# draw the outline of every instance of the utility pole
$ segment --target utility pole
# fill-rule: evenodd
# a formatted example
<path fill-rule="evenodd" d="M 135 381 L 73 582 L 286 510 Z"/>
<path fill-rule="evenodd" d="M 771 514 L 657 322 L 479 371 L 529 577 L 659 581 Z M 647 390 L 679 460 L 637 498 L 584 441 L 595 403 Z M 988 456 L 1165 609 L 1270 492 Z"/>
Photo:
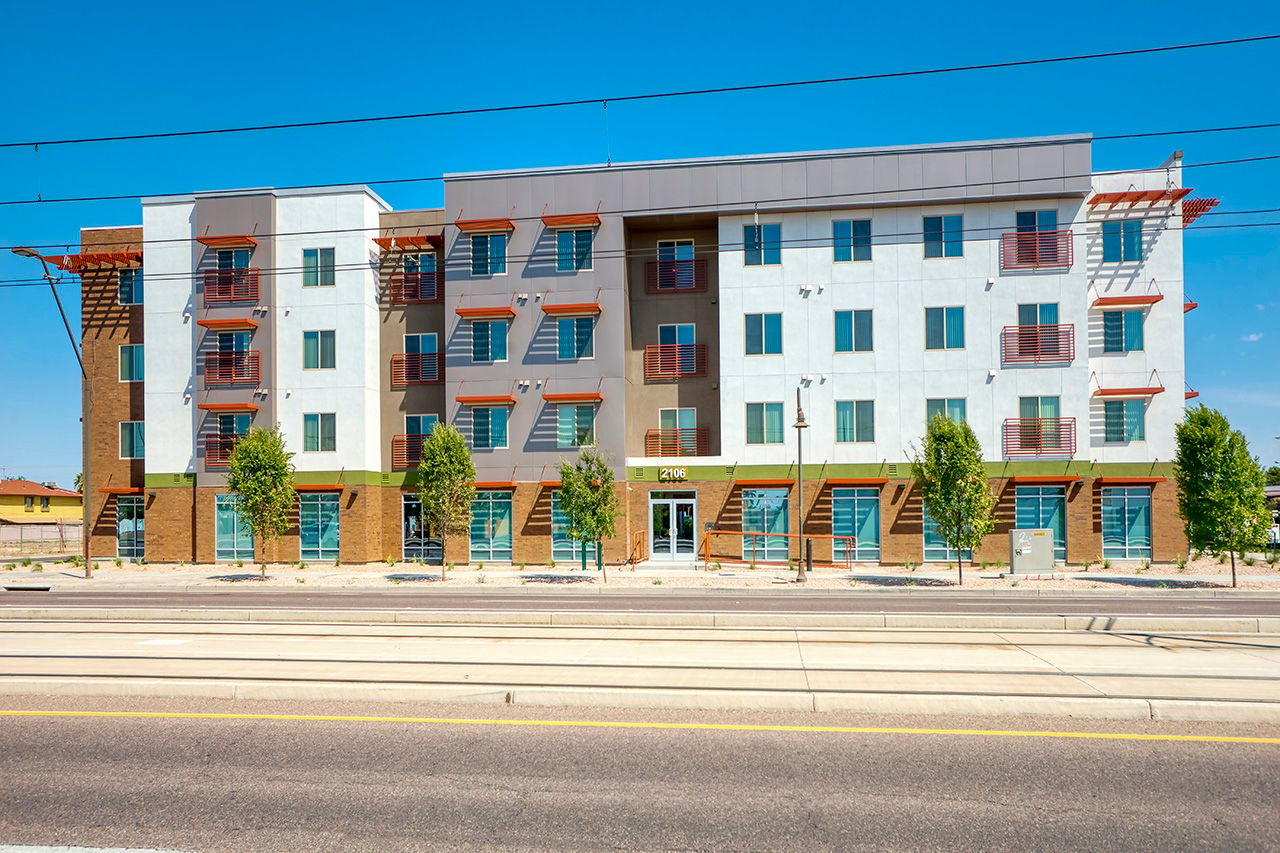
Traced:
<path fill-rule="evenodd" d="M 82 554 L 84 561 L 86 579 L 92 578 L 92 563 L 90 557 L 90 540 L 89 457 L 85 437 L 90 426 L 89 385 L 81 353 L 78 347 L 56 287 L 58 279 L 51 273 L 46 258 L 33 249 L 25 247 L 13 247 L 12 252 L 19 256 L 37 259 L 42 263 L 43 276 L 48 283 L 82 376 Z"/>
<path fill-rule="evenodd" d="M 797 406 L 797 416 L 796 421 L 793 425 L 797 432 L 797 490 L 798 512 L 798 538 L 797 560 L 798 572 L 795 582 L 802 583 L 807 581 L 805 561 L 804 532 L 803 528 L 805 511 L 804 500 L 802 440 L 803 432 L 808 426 L 801 406 L 800 389 L 798 386 L 796 390 Z"/>

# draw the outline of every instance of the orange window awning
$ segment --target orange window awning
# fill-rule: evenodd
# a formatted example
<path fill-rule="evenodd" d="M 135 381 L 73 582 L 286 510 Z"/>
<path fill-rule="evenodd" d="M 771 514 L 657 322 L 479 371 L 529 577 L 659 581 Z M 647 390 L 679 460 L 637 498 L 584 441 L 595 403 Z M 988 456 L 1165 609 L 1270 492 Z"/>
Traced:
<path fill-rule="evenodd" d="M 293 489 L 297 492 L 327 492 L 342 491 L 345 487 L 341 484 L 294 484 Z"/>
<path fill-rule="evenodd" d="M 470 406 L 492 406 L 515 405 L 517 401 L 515 397 L 511 395 L 460 395 L 455 398 L 459 404 Z"/>
<path fill-rule="evenodd" d="M 548 228 L 589 227 L 598 227 L 601 221 L 598 213 L 582 213 L 580 214 L 550 215 L 542 215 L 542 221 Z"/>
<path fill-rule="evenodd" d="M 888 483 L 888 477 L 872 477 L 856 478 L 827 478 L 826 484 L 830 486 L 882 486 Z"/>
<path fill-rule="evenodd" d="M 1010 478 L 1015 484 L 1026 485 L 1067 485 L 1081 481 L 1082 477 L 1075 475 L 1016 475 Z"/>
<path fill-rule="evenodd" d="M 218 413 L 247 412 L 255 412 L 259 410 L 259 406 L 255 404 L 246 402 L 244 403 L 206 403 L 198 404 L 197 408 L 201 410 Z"/>
<path fill-rule="evenodd" d="M 204 235 L 196 238 L 198 242 L 209 248 L 227 248 L 257 246 L 257 239 L 249 235 Z"/>
<path fill-rule="evenodd" d="M 218 319 L 205 319 L 197 320 L 197 325 L 211 330 L 254 329 L 259 326 L 258 322 L 249 318 L 220 318 Z"/>
<path fill-rule="evenodd" d="M 131 252 L 101 252 L 42 256 L 45 261 L 62 270 L 77 274 L 86 269 L 101 269 L 122 268 L 141 264 L 143 257 L 141 250 Z"/>
<path fill-rule="evenodd" d="M 427 250 L 442 247 L 444 237 L 440 234 L 428 234 L 426 235 L 397 235 L 374 238 L 374 242 L 385 250 L 390 251 L 396 250 L 401 251 Z"/>
<path fill-rule="evenodd" d="M 762 486 L 772 486 L 789 487 L 794 485 L 795 480 L 787 478 L 751 478 L 749 479 L 737 479 L 733 481 L 733 486 L 738 487 L 747 486 L 751 487 Z"/>
<path fill-rule="evenodd" d="M 1162 386 L 1143 387 L 1102 388 L 1095 390 L 1094 396 L 1103 397 L 1140 397 L 1151 396 L 1161 393 L 1166 389 Z"/>
<path fill-rule="evenodd" d="M 515 227 L 514 221 L 509 218 L 493 218 L 489 219 L 460 219 L 454 221 L 453 225 L 463 232 L 489 232 L 512 231 Z"/>
<path fill-rule="evenodd" d="M 1092 208 L 1102 204 L 1108 205 L 1108 209 L 1113 209 L 1122 203 L 1131 208 L 1139 204 L 1153 205 L 1167 202 L 1171 203 L 1181 200 L 1193 191 L 1189 188 L 1167 188 L 1154 190 L 1129 190 L 1118 192 L 1097 193 L 1089 200 L 1088 205 Z"/>
<path fill-rule="evenodd" d="M 110 495 L 141 495 L 144 491 L 143 487 L 139 486 L 128 486 L 126 487 L 106 487 L 97 489 L 99 493 Z"/>
<path fill-rule="evenodd" d="M 1184 314 L 1189 312 L 1200 306 L 1198 302 L 1188 300 L 1184 302 Z"/>
<path fill-rule="evenodd" d="M 508 305 L 506 306 L 460 307 L 454 311 L 458 316 L 467 319 L 513 319 L 516 315 L 515 309 Z"/>
<path fill-rule="evenodd" d="M 477 481 L 472 484 L 476 490 L 511 490 L 517 487 L 517 483 L 513 481 Z"/>
<path fill-rule="evenodd" d="M 1168 478 L 1159 476 L 1109 476 L 1096 478 L 1094 483 L 1104 485 L 1150 485 L 1165 482 Z"/>
<path fill-rule="evenodd" d="M 576 316 L 597 315 L 601 313 L 601 305 L 595 301 L 591 303 L 577 303 L 543 304 L 542 309 L 545 314 L 553 316 Z"/>
<path fill-rule="evenodd" d="M 1091 307 L 1135 306 L 1151 305 L 1163 300 L 1163 295 L 1157 294 L 1143 294 L 1145 295 L 1097 297 Z"/>
<path fill-rule="evenodd" d="M 569 392 L 565 393 L 543 393 L 543 400 L 549 403 L 599 403 L 603 401 L 603 395 L 598 392 Z"/>

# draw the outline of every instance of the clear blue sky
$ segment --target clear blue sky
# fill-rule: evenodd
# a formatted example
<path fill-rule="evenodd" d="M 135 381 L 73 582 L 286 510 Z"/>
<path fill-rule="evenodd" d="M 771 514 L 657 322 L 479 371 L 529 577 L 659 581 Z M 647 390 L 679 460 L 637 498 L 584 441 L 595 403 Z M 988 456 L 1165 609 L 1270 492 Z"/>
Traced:
<path fill-rule="evenodd" d="M 319 3 L 128 4 L 19 4 L 7 10 L 0 74 L 5 94 L 0 140 L 112 134 L 444 109 L 986 62 L 1226 38 L 1280 31 L 1280 12 L 1273 3 L 1000 3 L 820 4 L 789 3 L 675 4 L 337 4 Z M 371 180 L 495 168 L 623 160 L 917 143 L 1073 132 L 1104 134 L 1280 121 L 1275 85 L 1280 45 L 1274 43 L 1011 70 L 610 106 L 606 125 L 599 106 L 313 130 L 0 152 L 0 198 L 159 192 Z M 1189 382 L 1245 432 L 1265 465 L 1280 458 L 1280 228 L 1190 231 L 1186 245 L 1186 288 L 1202 307 L 1187 316 L 1187 361 Z M 0 465 L 11 474 L 68 484 L 80 468 L 78 372 L 46 288 L 0 288 Z M 1156 166 L 1175 148 L 1185 149 L 1188 163 L 1280 152 L 1280 129 L 1256 132 L 1096 143 L 1093 163 L 1097 170 Z M 77 241 L 79 226 L 139 224 L 138 202 L 119 202 L 0 207 L 0 245 Z M 1186 183 L 1230 209 L 1280 208 L 1280 162 L 1187 171 Z M 439 183 L 377 188 L 397 208 L 441 204 Z M 3 252 L 0 279 L 30 277 L 34 264 Z M 1280 220 L 1275 215 L 1209 218 L 1204 223 Z M 62 289 L 77 323 L 77 289 Z"/>

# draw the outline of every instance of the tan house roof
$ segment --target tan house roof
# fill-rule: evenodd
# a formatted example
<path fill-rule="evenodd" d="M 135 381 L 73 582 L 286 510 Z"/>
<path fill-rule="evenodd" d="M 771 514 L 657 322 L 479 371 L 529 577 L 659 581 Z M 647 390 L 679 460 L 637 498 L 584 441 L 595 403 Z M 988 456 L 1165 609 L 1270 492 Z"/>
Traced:
<path fill-rule="evenodd" d="M 0 480 L 0 496 L 68 497 L 77 498 L 81 497 L 80 493 L 73 491 L 44 485 L 33 481 L 10 479 Z"/>

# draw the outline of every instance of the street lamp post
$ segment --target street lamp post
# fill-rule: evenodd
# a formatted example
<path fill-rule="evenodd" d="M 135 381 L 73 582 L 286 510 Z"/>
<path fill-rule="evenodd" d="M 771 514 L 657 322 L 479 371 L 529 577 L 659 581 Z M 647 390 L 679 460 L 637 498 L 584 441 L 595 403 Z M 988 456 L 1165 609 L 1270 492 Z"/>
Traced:
<path fill-rule="evenodd" d="M 798 573 L 795 582 L 802 583 L 807 581 L 804 553 L 805 542 L 803 529 L 805 509 L 804 503 L 802 442 L 803 430 L 809 427 L 805 419 L 800 399 L 800 387 L 796 388 L 797 407 L 797 417 L 793 426 L 797 432 L 797 490 L 798 512 L 798 544 L 797 561 Z"/>
<path fill-rule="evenodd" d="M 12 248 L 12 252 L 18 256 L 37 259 L 42 263 L 43 276 L 48 283 L 82 375 L 82 419 L 83 423 L 82 440 L 82 552 L 85 565 L 85 578 L 92 578 L 92 563 L 90 557 L 89 537 L 90 533 L 89 466 L 89 456 L 84 436 L 90 427 L 89 414 L 89 397 L 90 391 L 82 356 L 77 345 L 62 303 L 56 289 L 57 278 L 50 271 L 46 258 L 33 249 L 19 246 Z"/>

